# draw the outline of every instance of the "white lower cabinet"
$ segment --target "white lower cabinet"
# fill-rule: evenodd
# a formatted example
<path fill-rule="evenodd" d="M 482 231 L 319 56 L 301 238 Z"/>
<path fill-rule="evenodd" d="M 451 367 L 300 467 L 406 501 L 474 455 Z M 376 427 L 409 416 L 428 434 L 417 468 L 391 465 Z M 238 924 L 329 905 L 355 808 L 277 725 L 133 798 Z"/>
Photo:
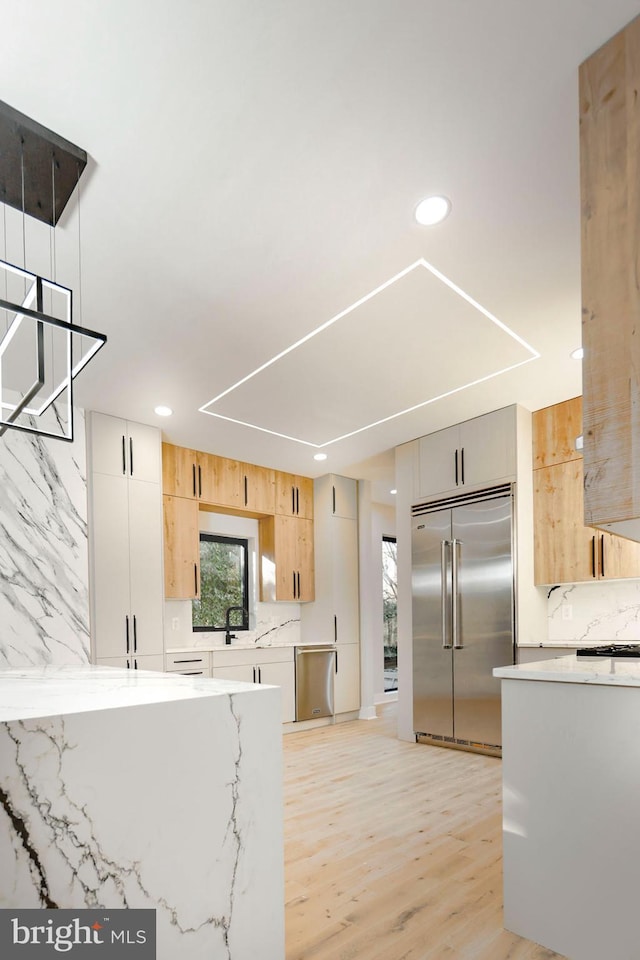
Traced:
<path fill-rule="evenodd" d="M 189 676 L 201 676 L 211 678 L 211 655 L 209 651 L 200 651 L 187 650 L 177 653 L 165 654 L 165 672 L 178 673 Z"/>
<path fill-rule="evenodd" d="M 348 644 L 344 643 L 336 646 L 336 665 L 334 695 L 335 699 L 335 713 L 337 714 L 359 710 L 360 706 L 360 647 L 359 643 Z"/>
<path fill-rule="evenodd" d="M 97 658 L 96 664 L 103 666 L 136 670 L 146 670 L 164 672 L 165 668 L 164 661 L 164 655 L 150 655 L 123 657 L 119 657 Z"/>
<path fill-rule="evenodd" d="M 217 678 L 279 686 L 282 693 L 282 722 L 292 722 L 295 718 L 295 680 L 294 651 L 291 647 L 243 650 L 216 650 L 212 652 L 212 677 Z"/>

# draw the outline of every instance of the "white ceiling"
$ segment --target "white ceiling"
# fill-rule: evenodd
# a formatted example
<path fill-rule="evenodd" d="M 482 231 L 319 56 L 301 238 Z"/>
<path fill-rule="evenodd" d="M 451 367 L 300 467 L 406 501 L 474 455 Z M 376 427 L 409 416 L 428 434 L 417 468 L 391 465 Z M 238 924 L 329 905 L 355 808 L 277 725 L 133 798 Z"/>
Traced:
<path fill-rule="evenodd" d="M 88 151 L 91 160 L 81 182 L 80 225 L 81 270 L 78 282 L 78 210 L 74 200 L 55 234 L 57 279 L 81 290 L 81 323 L 108 334 L 108 344 L 75 381 L 79 405 L 158 425 L 173 442 L 313 476 L 330 470 L 370 478 L 381 500 L 391 483 L 389 447 L 512 401 L 534 409 L 581 392 L 579 365 L 568 354 L 580 341 L 579 195 L 577 69 L 582 60 L 640 12 L 640 0 L 322 0 L 120 0 L 91 4 L 83 0 L 3 0 L 0 42 L 0 98 Z M 454 205 L 449 219 L 436 228 L 419 227 L 412 218 L 417 201 L 432 193 L 445 193 Z M 361 304 L 362 299 L 423 260 L 485 310 L 484 314 L 420 265 Z M 7 216 L 8 257 L 21 262 L 21 224 Z M 335 322 L 236 388 L 229 389 L 335 317 Z M 170 404 L 176 414 L 165 422 L 152 413 L 156 403 Z M 313 461 L 314 446 L 347 435 L 326 445 L 327 462 Z M 211 417 L 198 409 L 223 394 L 210 408 Z"/>

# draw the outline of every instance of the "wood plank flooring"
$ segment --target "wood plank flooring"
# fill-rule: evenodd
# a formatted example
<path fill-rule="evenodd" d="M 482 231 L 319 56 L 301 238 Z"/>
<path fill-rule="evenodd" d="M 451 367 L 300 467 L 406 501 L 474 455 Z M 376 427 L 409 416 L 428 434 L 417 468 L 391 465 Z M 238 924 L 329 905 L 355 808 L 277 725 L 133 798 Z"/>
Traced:
<path fill-rule="evenodd" d="M 350 722 L 284 736 L 285 799 L 286 960 L 563 960 L 560 955 L 505 931 L 502 926 L 501 821 L 501 786 L 499 759 L 396 740 L 394 704 L 379 708 L 379 720 Z"/>

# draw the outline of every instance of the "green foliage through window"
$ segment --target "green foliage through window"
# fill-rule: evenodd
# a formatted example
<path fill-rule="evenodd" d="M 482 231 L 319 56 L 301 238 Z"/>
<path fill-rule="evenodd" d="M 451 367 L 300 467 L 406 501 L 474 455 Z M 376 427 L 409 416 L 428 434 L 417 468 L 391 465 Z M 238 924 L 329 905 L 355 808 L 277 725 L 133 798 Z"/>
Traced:
<path fill-rule="evenodd" d="M 225 630 L 228 622 L 232 629 L 248 629 L 248 543 L 246 539 L 226 537 L 220 535 L 200 533 L 200 600 L 193 600 L 193 613 L 192 618 L 194 630 Z"/>

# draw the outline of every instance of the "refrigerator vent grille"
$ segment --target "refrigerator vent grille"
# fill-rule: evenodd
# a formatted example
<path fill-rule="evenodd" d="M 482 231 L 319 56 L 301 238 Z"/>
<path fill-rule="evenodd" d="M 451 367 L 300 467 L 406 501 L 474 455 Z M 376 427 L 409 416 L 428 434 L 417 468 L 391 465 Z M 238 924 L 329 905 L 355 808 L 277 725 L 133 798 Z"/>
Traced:
<path fill-rule="evenodd" d="M 413 505 L 411 509 L 412 516 L 418 516 L 453 507 L 464 505 L 513 494 L 513 484 L 508 483 L 500 486 L 479 490 L 465 494 L 460 494 L 433 501 Z"/>

